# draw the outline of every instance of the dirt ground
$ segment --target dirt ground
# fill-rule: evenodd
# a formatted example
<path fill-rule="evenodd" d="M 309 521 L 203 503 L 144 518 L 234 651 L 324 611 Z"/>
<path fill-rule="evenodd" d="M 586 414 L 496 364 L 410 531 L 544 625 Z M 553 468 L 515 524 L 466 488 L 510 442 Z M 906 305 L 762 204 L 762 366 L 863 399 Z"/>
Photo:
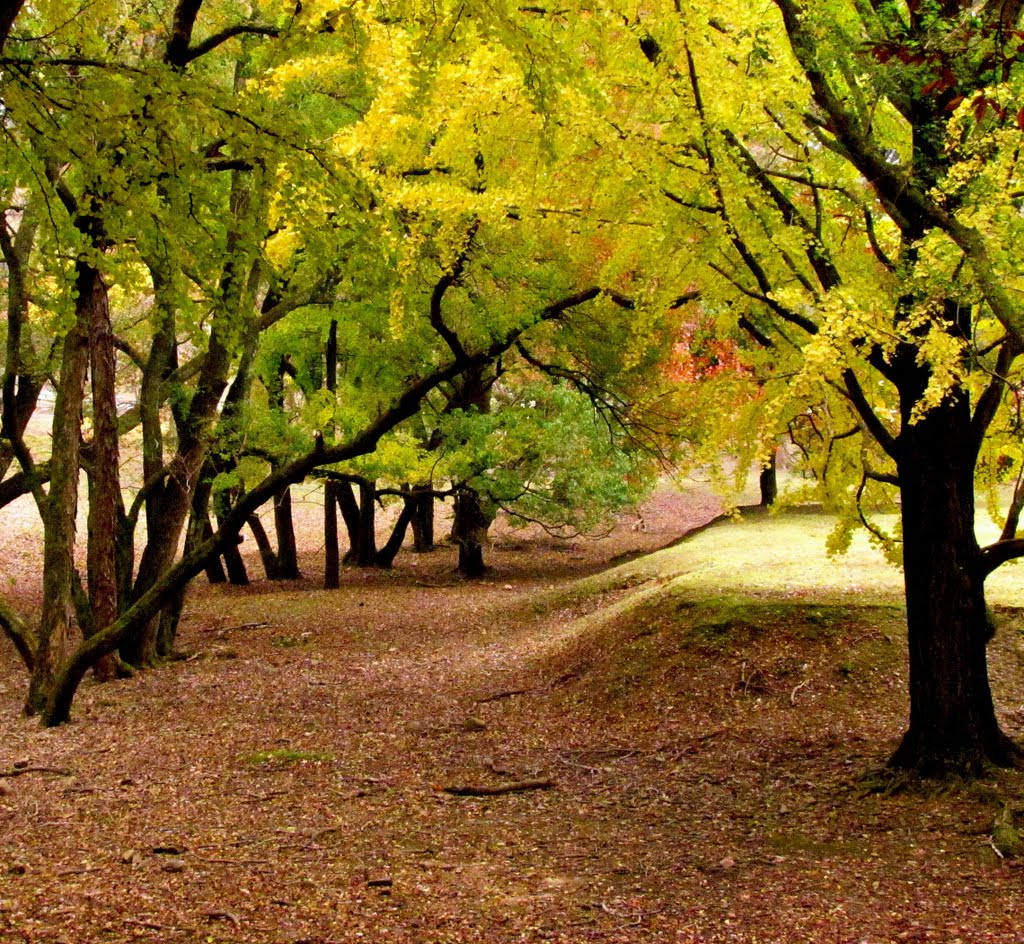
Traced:
<path fill-rule="evenodd" d="M 157 942 L 344 944 L 351 942 L 782 942 L 1023 941 L 1021 869 L 991 846 L 993 815 L 1020 804 L 1024 791 L 1018 774 L 1001 774 L 969 788 L 888 796 L 867 792 L 860 775 L 881 766 L 900 732 L 906 713 L 898 610 L 872 612 L 834 626 L 819 612 L 806 617 L 821 633 L 782 629 L 726 647 L 706 640 L 695 647 L 665 622 L 615 627 L 573 645 L 564 628 L 603 601 L 573 597 L 552 605 L 552 590 L 635 552 L 658 548 L 717 513 L 713 498 L 693 487 L 682 494 L 667 489 L 603 538 L 569 542 L 499 531 L 488 579 L 474 584 L 455 579 L 453 549 L 417 556 L 403 550 L 392 572 L 345 571 L 340 591 L 320 590 L 315 506 L 306 506 L 304 580 L 239 588 L 196 584 L 179 640 L 187 659 L 114 685 L 84 684 L 70 725 L 48 732 L 18 715 L 25 683 L 9 645 L 0 650 L 0 939 L 21 944 Z M 1012 710 L 1023 689 L 1017 614 L 1007 614 L 993 672 L 1007 728 L 1020 737 L 1024 714 Z M 24 532 L 10 528 L 4 541 L 16 589 L 31 601 Z M 788 674 L 787 660 L 829 660 L 834 647 L 851 654 L 805 689 Z"/>

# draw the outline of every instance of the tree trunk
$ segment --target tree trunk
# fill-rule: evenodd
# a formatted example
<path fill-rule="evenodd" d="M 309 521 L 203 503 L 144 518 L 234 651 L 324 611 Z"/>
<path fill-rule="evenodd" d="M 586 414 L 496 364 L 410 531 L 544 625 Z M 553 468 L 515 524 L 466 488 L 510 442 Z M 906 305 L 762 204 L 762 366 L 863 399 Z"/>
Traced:
<path fill-rule="evenodd" d="M 402 509 L 388 540 L 377 554 L 375 564 L 379 567 L 387 569 L 392 567 L 394 560 L 402 546 L 408 527 L 414 516 L 417 498 L 405 498 Z"/>
<path fill-rule="evenodd" d="M 278 559 L 262 521 L 257 515 L 251 515 L 247 522 L 256 542 L 267 580 L 274 580 L 279 578 Z"/>
<path fill-rule="evenodd" d="M 1018 472 L 1010 505 L 1000 538 L 1000 540 L 1007 541 L 1015 538 L 1019 527 L 1020 517 L 1024 509 L 1024 467 Z"/>
<path fill-rule="evenodd" d="M 340 564 L 337 499 L 336 493 L 337 487 L 335 482 L 329 479 L 324 482 L 324 530 L 325 552 L 324 583 L 324 589 L 337 589 L 340 585 Z"/>
<path fill-rule="evenodd" d="M 278 570 L 277 579 L 297 579 L 301 576 L 298 565 L 297 546 L 292 515 L 291 488 L 286 488 L 273 499 L 274 519 L 278 545 L 277 556 Z"/>
<path fill-rule="evenodd" d="M 432 494 L 423 494 L 415 497 L 411 524 L 414 542 L 414 552 L 419 553 L 431 552 L 435 549 L 434 536 L 434 498 Z M 431 485 L 419 485 L 411 487 L 413 492 L 433 490 Z"/>
<path fill-rule="evenodd" d="M 142 553 L 132 597 L 134 603 L 159 583 L 173 565 L 179 542 L 191 509 L 194 489 L 207 458 L 209 439 L 228 380 L 238 339 L 248 339 L 254 326 L 246 321 L 251 301 L 247 279 L 250 270 L 249 253 L 241 248 L 245 245 L 244 224 L 250 222 L 250 179 L 237 171 L 232 178 L 230 202 L 232 219 L 237 224 L 228 231 L 227 259 L 220 282 L 220 303 L 213 319 L 205 356 L 195 390 L 186 410 L 179 409 L 175 416 L 178 434 L 177 453 L 169 465 L 164 486 L 147 510 L 147 531 L 150 536 Z M 156 662 L 158 621 L 154 618 L 122 641 L 122 658 L 134 666 L 147 666 Z"/>
<path fill-rule="evenodd" d="M 337 589 L 340 585 L 340 560 L 338 538 L 338 509 L 336 504 L 338 485 L 329 479 L 324 482 L 324 526 L 325 554 L 324 585 L 325 589 Z M 330 324 L 325 351 L 325 387 L 332 396 L 336 396 L 338 359 L 337 320 L 332 320 Z M 334 436 L 334 425 L 332 421 L 325 430 L 325 437 L 333 442 Z"/>
<path fill-rule="evenodd" d="M 914 423 L 909 422 L 909 409 L 917 400 L 916 391 L 904 408 L 905 420 L 899 440 L 898 470 L 901 483 L 903 550 L 909 648 L 910 723 L 901 744 L 889 763 L 894 767 L 912 769 L 924 776 L 979 772 L 987 763 L 1009 765 L 1019 753 L 998 726 L 988 679 L 986 645 L 989 636 L 979 550 L 974 531 L 974 450 L 971 440 L 970 410 L 965 396 L 950 397 Z"/>
<path fill-rule="evenodd" d="M 477 492 L 467 487 L 459 491 L 455 497 L 454 519 L 452 535 L 459 548 L 457 571 L 461 576 L 471 579 L 483 577 L 486 571 L 483 554 L 483 550 L 491 520 L 484 512 Z"/>
<path fill-rule="evenodd" d="M 774 504 L 778 495 L 777 472 L 777 450 L 773 449 L 767 465 L 761 471 L 759 476 L 760 506 L 766 508 Z"/>
<path fill-rule="evenodd" d="M 212 584 L 222 584 L 227 582 L 227 577 L 221 556 L 213 556 L 205 566 L 205 570 L 208 581 Z M 208 540 L 213 534 L 213 527 L 207 514 L 203 527 L 203 541 Z"/>
<path fill-rule="evenodd" d="M 34 413 L 42 387 L 41 382 L 26 369 L 23 345 L 31 351 L 31 343 L 22 330 L 29 317 L 29 297 L 26 279 L 26 272 L 38 227 L 33 212 L 29 211 L 24 214 L 16 234 L 12 237 L 7 229 L 6 220 L 0 216 L 0 250 L 7 265 L 7 331 L 0 426 L 3 439 L 0 443 L 0 481 L 4 478 L 15 455 L 19 455 L 25 472 L 32 468 L 23 439 L 29 421 Z"/>
<path fill-rule="evenodd" d="M 358 567 L 370 567 L 375 566 L 377 559 L 376 534 L 376 490 L 374 482 L 366 481 L 359 481 L 359 508 L 358 543 L 355 549 L 355 562 Z"/>
<path fill-rule="evenodd" d="M 99 272 L 90 266 L 84 278 L 80 279 L 79 292 L 89 292 L 86 297 L 79 297 L 79 303 L 88 308 L 93 410 L 93 440 L 88 519 L 87 578 L 91 627 L 97 631 L 115 622 L 119 612 L 118 585 L 118 536 L 122 506 L 119 476 L 119 440 L 116 403 L 115 349 L 106 289 Z M 111 681 L 116 675 L 116 661 L 112 653 L 97 662 L 93 672 L 100 681 Z"/>
<path fill-rule="evenodd" d="M 89 357 L 86 328 L 88 321 L 86 313 L 81 310 L 85 297 L 80 288 L 76 323 L 64 338 L 61 372 L 54 407 L 52 433 L 52 454 L 54 459 L 44 516 L 43 599 L 38 646 L 25 709 L 26 713 L 34 714 L 44 709 L 52 682 L 61 664 L 73 613 L 72 584 L 74 577 L 74 552 L 80 464 L 80 440 L 85 381 Z"/>
<path fill-rule="evenodd" d="M 345 524 L 349 547 L 343 559 L 344 564 L 354 564 L 357 560 L 360 537 L 360 511 L 359 504 L 353 493 L 351 482 L 337 482 L 336 495 L 338 506 Z"/>

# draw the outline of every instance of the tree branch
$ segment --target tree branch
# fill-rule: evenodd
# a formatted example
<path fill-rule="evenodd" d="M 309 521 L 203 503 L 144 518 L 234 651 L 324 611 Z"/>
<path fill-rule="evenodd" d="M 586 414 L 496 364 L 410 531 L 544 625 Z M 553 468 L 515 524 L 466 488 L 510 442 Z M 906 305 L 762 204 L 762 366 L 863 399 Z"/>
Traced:
<path fill-rule="evenodd" d="M 277 27 L 267 24 L 235 24 L 212 35 L 194 46 L 189 46 L 183 55 L 182 65 L 186 65 L 215 49 L 232 38 L 242 35 L 256 35 L 268 37 L 279 37 L 282 31 Z"/>
<path fill-rule="evenodd" d="M 982 577 L 986 577 L 1000 566 L 1008 561 L 1024 557 L 1024 539 L 1015 538 L 1007 540 L 1000 540 L 980 550 L 980 569 Z"/>

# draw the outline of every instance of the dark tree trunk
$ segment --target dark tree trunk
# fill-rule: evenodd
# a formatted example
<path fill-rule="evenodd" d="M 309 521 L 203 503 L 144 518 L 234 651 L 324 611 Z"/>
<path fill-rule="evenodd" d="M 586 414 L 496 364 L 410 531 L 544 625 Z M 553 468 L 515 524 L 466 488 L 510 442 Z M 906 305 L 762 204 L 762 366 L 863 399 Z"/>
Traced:
<path fill-rule="evenodd" d="M 777 450 L 773 449 L 768 463 L 761 471 L 759 476 L 760 506 L 766 508 L 772 506 L 776 501 L 778 494 L 777 471 Z"/>
<path fill-rule="evenodd" d="M 434 537 L 434 498 L 432 494 L 422 494 L 413 499 L 414 504 L 411 522 L 414 542 L 414 549 L 416 553 L 432 552 L 435 548 Z M 431 485 L 421 486 L 412 487 L 413 492 L 425 491 L 430 493 Z"/>
<path fill-rule="evenodd" d="M 376 490 L 374 482 L 360 481 L 359 486 L 359 508 L 358 541 L 355 551 L 355 562 L 357 566 L 364 567 L 376 566 L 377 558 L 376 535 Z"/>
<path fill-rule="evenodd" d="M 236 586 L 245 586 L 249 584 L 249 579 L 245 563 L 240 552 L 239 546 L 241 535 L 238 540 L 227 545 L 223 553 L 223 557 L 229 584 Z"/>
<path fill-rule="evenodd" d="M 910 666 L 910 722 L 901 744 L 889 763 L 896 768 L 910 768 L 927 777 L 961 772 L 976 773 L 988 763 L 1004 765 L 1012 763 L 1018 752 L 998 726 L 987 673 L 986 644 L 989 637 L 980 554 L 974 531 L 974 449 L 971 439 L 970 410 L 965 396 L 950 397 L 914 423 L 909 422 L 909 410 L 917 400 L 916 391 L 904 408 L 905 420 L 899 440 L 898 468 L 901 485 L 903 546 Z"/>
<path fill-rule="evenodd" d="M 1021 513 L 1024 512 L 1024 469 L 1020 469 L 1015 484 L 1011 502 L 1000 538 L 1005 541 L 1014 539 L 1018 532 Z"/>
<path fill-rule="evenodd" d="M 21 9 L 24 4 L 24 0 L 6 0 L 6 2 L 0 5 L 0 53 L 2 53 L 12 27 Z"/>
<path fill-rule="evenodd" d="M 274 519 L 278 545 L 277 556 L 277 579 L 297 579 L 301 576 L 298 565 L 297 546 L 292 515 L 291 491 L 286 488 L 274 498 Z"/>
<path fill-rule="evenodd" d="M 483 550 L 491 520 L 483 511 L 478 493 L 470 488 L 460 490 L 455 496 L 454 519 L 452 535 L 458 546 L 459 551 L 457 571 L 461 576 L 472 579 L 481 578 L 486 572 Z"/>
<path fill-rule="evenodd" d="M 377 552 L 376 566 L 387 569 L 392 567 L 394 560 L 402 546 L 409 525 L 413 518 L 417 499 L 413 498 L 405 498 L 401 511 L 388 540 L 382 548 Z"/>
<path fill-rule="evenodd" d="M 324 583 L 325 589 L 337 589 L 340 585 L 340 558 L 338 538 L 338 517 L 337 496 L 338 486 L 333 480 L 327 479 L 324 484 L 324 530 L 325 550 Z M 325 351 L 325 387 L 332 396 L 336 395 L 337 385 L 338 352 L 337 335 L 337 320 L 331 320 Z M 332 422 L 325 432 L 325 438 L 334 439 L 334 428 Z"/>
<path fill-rule="evenodd" d="M 336 495 L 338 506 L 345 524 L 349 547 L 343 559 L 344 564 L 356 564 L 358 553 L 360 526 L 360 511 L 359 504 L 353 492 L 351 482 L 337 482 Z"/>
<path fill-rule="evenodd" d="M 254 515 L 249 518 L 247 522 L 256 542 L 267 580 L 274 580 L 279 578 L 278 559 L 262 521 L 258 516 Z"/>
<path fill-rule="evenodd" d="M 227 576 L 223 564 L 221 556 L 217 555 L 210 558 L 205 567 L 205 571 L 208 581 L 212 584 L 222 584 L 227 582 Z M 213 534 L 213 529 L 207 514 L 203 526 L 203 541 L 208 540 Z"/>
<path fill-rule="evenodd" d="M 340 563 L 337 498 L 337 484 L 329 478 L 324 484 L 324 530 L 325 552 L 324 589 L 337 589 L 340 585 Z"/>
<path fill-rule="evenodd" d="M 0 454 L 0 479 L 4 478 L 15 455 L 20 455 L 24 471 L 32 468 L 23 439 L 29 421 L 34 413 L 42 387 L 41 381 L 26 370 L 23 345 L 31 352 L 31 343 L 22 333 L 29 314 L 29 298 L 26 280 L 26 272 L 37 230 L 33 212 L 25 212 L 16 234 L 12 237 L 7 230 L 6 221 L 0 218 L 0 250 L 7 265 L 7 320 L 6 361 L 3 379 Z"/>
<path fill-rule="evenodd" d="M 151 504 L 147 504 L 147 529 L 150 536 L 142 553 L 131 602 L 136 602 L 160 581 L 173 565 L 180 539 L 190 513 L 194 489 L 207 458 L 209 438 L 228 380 L 238 336 L 239 319 L 247 310 L 247 280 L 251 270 L 247 253 L 237 251 L 244 241 L 242 224 L 248 219 L 251 204 L 248 177 L 237 171 L 232 178 L 230 202 L 232 220 L 239 224 L 228 232 L 226 259 L 220 283 L 220 305 L 213 321 L 206 352 L 194 393 L 185 410 L 179 408 L 175 415 L 178 434 L 177 451 L 167 470 L 166 482 Z M 121 643 L 122 656 L 129 664 L 141 667 L 153 664 L 157 658 L 159 619 L 155 617 Z"/>

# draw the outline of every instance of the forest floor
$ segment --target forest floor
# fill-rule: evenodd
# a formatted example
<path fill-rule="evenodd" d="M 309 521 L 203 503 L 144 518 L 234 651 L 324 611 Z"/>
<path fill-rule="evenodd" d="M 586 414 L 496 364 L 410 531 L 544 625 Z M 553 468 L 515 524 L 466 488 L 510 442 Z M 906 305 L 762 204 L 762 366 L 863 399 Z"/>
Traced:
<path fill-rule="evenodd" d="M 308 514 L 303 580 L 235 588 L 198 583 L 188 602 L 179 645 L 187 658 L 121 683 L 83 685 L 71 724 L 48 732 L 18 714 L 25 683 L 10 647 L 0 648 L 0 941 L 21 944 L 160 942 L 292 944 L 503 942 L 1004 942 L 1023 941 L 1024 862 L 996 852 L 992 839 L 994 819 L 1024 811 L 1024 778 L 999 772 L 974 785 L 878 792 L 893 781 L 877 776 L 906 721 L 905 651 L 898 598 L 874 597 L 853 585 L 844 599 L 818 599 L 788 581 L 779 593 L 653 594 L 625 607 L 637 586 L 660 586 L 642 567 L 607 570 L 626 556 L 664 546 L 718 511 L 706 491 L 664 491 L 604 538 L 565 542 L 505 533 L 488 555 L 493 571 L 481 583 L 456 580 L 452 548 L 417 556 L 403 550 L 391 572 L 345 571 L 341 590 L 321 591 L 315 514 Z M 1003 605 L 992 653 L 994 683 L 1004 725 L 1018 738 L 1024 733 L 1024 664 L 1019 609 Z M 710 562 L 725 522 L 689 539 Z M 8 561 L 27 560 L 15 528 L 0 541 Z M 14 589 L 31 602 L 30 572 L 9 568 Z"/>

